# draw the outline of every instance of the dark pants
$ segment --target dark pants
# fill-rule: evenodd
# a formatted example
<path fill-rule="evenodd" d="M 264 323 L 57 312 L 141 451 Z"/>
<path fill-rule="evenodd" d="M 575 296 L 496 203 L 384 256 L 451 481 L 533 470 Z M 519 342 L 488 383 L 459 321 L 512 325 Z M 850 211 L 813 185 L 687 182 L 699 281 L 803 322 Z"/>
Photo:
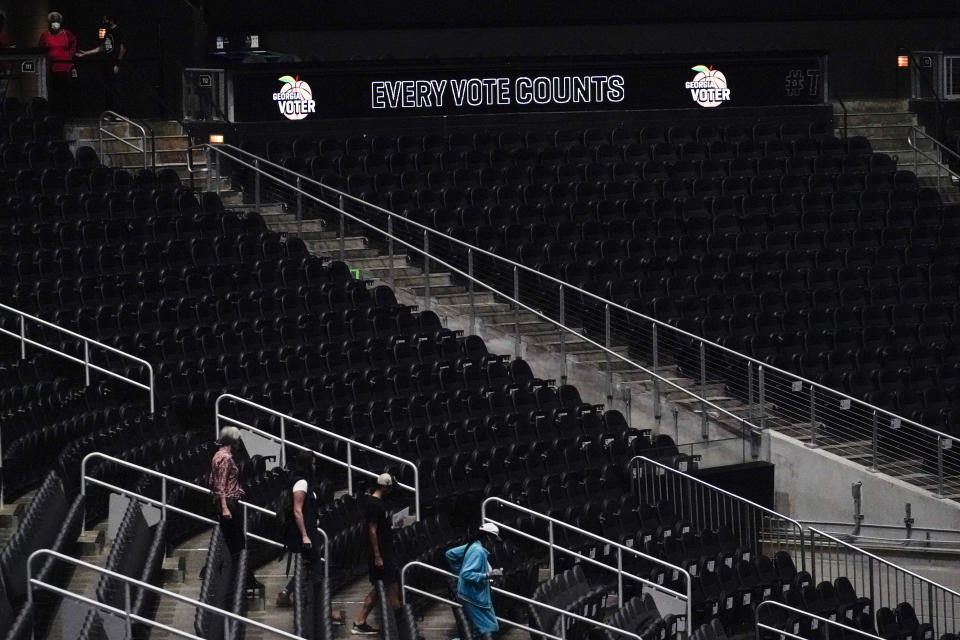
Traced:
<path fill-rule="evenodd" d="M 305 584 L 310 584 L 317 585 L 323 582 L 323 560 L 321 556 L 322 551 L 320 545 L 323 543 L 319 540 L 314 542 L 310 551 L 302 550 L 298 552 L 301 555 Z M 285 589 L 289 593 L 293 593 L 295 586 L 295 577 L 291 575 Z"/>
<path fill-rule="evenodd" d="M 218 519 L 223 537 L 232 558 L 236 559 L 245 548 L 245 537 L 243 531 L 243 510 L 236 499 L 228 499 L 226 502 L 232 518 L 224 518 L 218 504 Z"/>
<path fill-rule="evenodd" d="M 49 82 L 48 86 L 49 102 L 52 113 L 62 116 L 68 116 L 73 114 L 74 108 L 74 88 L 76 84 L 71 72 L 58 72 L 49 74 Z"/>
<path fill-rule="evenodd" d="M 104 87 L 105 91 L 104 98 L 105 110 L 110 110 L 125 116 L 130 115 L 123 112 L 126 108 L 125 99 L 125 90 L 124 71 L 122 66 L 117 74 L 113 73 L 114 64 L 104 67 Z"/>

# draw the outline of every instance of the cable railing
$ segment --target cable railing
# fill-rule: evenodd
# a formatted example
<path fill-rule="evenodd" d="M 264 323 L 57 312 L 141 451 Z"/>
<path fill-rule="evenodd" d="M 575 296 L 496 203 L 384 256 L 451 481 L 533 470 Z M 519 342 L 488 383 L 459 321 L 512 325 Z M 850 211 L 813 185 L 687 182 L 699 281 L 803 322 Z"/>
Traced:
<path fill-rule="evenodd" d="M 541 609 L 555 614 L 563 619 L 579 622 L 599 629 L 603 629 L 617 636 L 643 640 L 639 635 L 587 617 L 496 587 L 491 585 L 491 592 L 512 600 L 524 603 L 536 609 Z M 462 608 L 462 604 L 458 602 L 410 585 L 406 574 L 412 568 L 422 569 L 448 579 L 457 579 L 457 575 L 443 569 L 418 561 L 414 561 L 405 565 L 401 571 L 401 598 L 405 604 L 408 592 L 457 608 Z M 495 615 L 498 622 L 513 628 L 521 630 L 548 640 L 565 640 L 566 621 L 562 624 L 559 636 Z"/>
<path fill-rule="evenodd" d="M 393 257 L 397 245 L 423 260 L 426 276 L 437 263 L 467 282 L 471 299 L 477 286 L 560 327 L 561 381 L 566 377 L 566 354 L 563 330 L 600 349 L 608 356 L 604 363 L 608 399 L 613 400 L 613 364 L 644 372 L 654 384 L 655 418 L 659 418 L 662 395 L 680 391 L 700 418 L 704 435 L 711 419 L 751 438 L 755 429 L 775 428 L 807 442 L 808 446 L 827 449 L 874 470 L 894 475 L 912 473 L 911 481 L 941 497 L 947 494 L 947 478 L 960 476 L 960 459 L 946 453 L 959 439 L 773 365 L 783 344 L 755 338 L 753 350 L 766 353 L 765 360 L 748 357 L 728 347 L 653 318 L 629 306 L 568 283 L 552 275 L 484 249 L 463 238 L 454 237 L 237 148 L 226 145 L 202 145 L 210 156 L 208 181 L 219 183 L 221 157 L 225 164 L 254 171 L 253 188 L 257 207 L 264 201 L 264 183 L 281 185 L 272 193 L 283 200 L 301 223 L 310 202 L 320 204 L 319 211 L 339 218 L 341 232 L 348 220 L 373 233 Z M 684 387 L 657 372 L 671 366 L 690 383 Z M 708 398 L 719 396 L 746 404 L 731 410 Z M 729 304 L 728 296 L 710 295 L 706 305 Z M 615 340 L 628 344 L 630 358 L 612 349 Z M 430 283 L 426 280 L 424 303 L 429 305 Z M 771 304 L 785 303 L 776 294 Z M 517 321 L 517 346 L 522 341 Z M 471 328 L 476 320 L 471 309 Z M 916 474 L 918 466 L 926 473 Z M 582 332 L 570 329 L 575 324 Z"/>
<path fill-rule="evenodd" d="M 954 489 L 946 479 L 960 476 L 960 460 L 947 453 L 958 439 L 819 383 L 803 378 L 774 365 L 781 344 L 757 342 L 768 360 L 760 360 L 643 314 L 637 310 L 477 246 L 466 239 L 445 235 L 425 225 L 234 147 L 219 145 L 202 145 L 210 156 L 208 182 L 219 185 L 220 161 L 235 168 L 252 170 L 254 198 L 258 207 L 265 201 L 265 185 L 280 185 L 273 192 L 301 222 L 310 203 L 320 204 L 319 211 L 339 218 L 342 231 L 347 220 L 375 233 L 373 237 L 385 244 L 391 258 L 398 245 L 423 260 L 425 273 L 438 264 L 467 282 L 471 300 L 478 286 L 560 328 L 561 382 L 566 378 L 565 332 L 604 351 L 608 399 L 613 399 L 613 366 L 621 366 L 648 374 L 654 386 L 654 418 L 661 417 L 661 397 L 679 391 L 700 417 L 704 435 L 709 421 L 724 424 L 754 440 L 754 431 L 774 427 L 807 442 L 808 446 L 825 448 L 874 470 L 896 475 L 910 472 L 910 481 L 942 497 Z M 673 367 L 691 383 L 684 387 L 658 373 L 665 367 Z M 745 406 L 729 409 L 707 399 L 719 395 L 741 401 Z M 612 349 L 614 339 L 628 343 L 630 358 Z M 724 296 L 710 296 L 707 304 L 724 303 Z M 429 306 L 430 279 L 426 280 L 424 301 Z M 431 246 L 448 259 L 437 258 Z M 476 324 L 471 304 L 471 328 Z M 751 446 L 754 457 L 759 455 L 758 447 Z M 521 343 L 518 325 L 516 345 Z"/>
<path fill-rule="evenodd" d="M 942 172 L 956 180 L 960 180 L 960 155 L 955 151 L 934 137 L 925 132 L 921 126 L 912 126 L 908 135 L 907 142 L 914 152 L 913 166 L 915 174 L 918 169 L 920 155 L 933 163 L 937 169 L 937 183 L 940 184 Z M 919 148 L 919 141 L 929 142 L 933 147 L 934 155 Z"/>
<path fill-rule="evenodd" d="M 497 497 L 489 497 L 484 500 L 481 506 L 482 522 L 493 522 L 501 529 L 528 540 L 547 547 L 551 576 L 556 574 L 556 553 L 570 556 L 580 562 L 612 571 L 617 575 L 618 606 L 622 606 L 625 600 L 624 578 L 634 581 L 681 602 L 686 612 L 686 625 L 692 621 L 692 609 L 693 603 L 691 574 L 683 568 L 639 551 L 634 548 L 544 514 Z M 682 576 L 686 591 L 680 592 L 626 571 L 624 561 L 625 553 L 632 564 L 647 563 L 661 567 L 671 572 L 671 582 L 675 582 Z M 529 519 L 546 524 L 546 539 L 533 533 L 518 528 L 503 519 L 490 515 L 491 505 L 495 505 L 501 511 L 513 512 L 521 514 L 518 518 Z M 583 546 L 593 547 L 592 555 L 583 553 L 557 542 L 559 536 L 563 540 L 573 539 Z M 615 559 L 615 565 L 597 560 L 596 555 L 611 556 Z"/>
<path fill-rule="evenodd" d="M 575 328 L 565 320 L 564 288 L 559 289 L 559 319 L 548 313 L 542 299 L 529 300 L 521 295 L 519 281 L 520 272 L 534 272 L 521 265 L 512 265 L 511 286 L 498 288 L 491 277 L 485 277 L 480 261 L 501 260 L 497 255 L 469 245 L 420 225 L 422 245 L 409 240 L 404 225 L 415 223 L 398 216 L 403 222 L 394 223 L 394 216 L 390 213 L 382 229 L 365 218 L 346 212 L 346 198 L 340 198 L 336 206 L 307 191 L 310 185 L 322 187 L 320 183 L 302 176 L 297 176 L 295 185 L 264 171 L 268 166 L 290 174 L 288 170 L 229 145 L 204 145 L 209 154 L 208 188 L 217 188 L 220 182 L 213 174 L 219 175 L 221 159 L 253 171 L 258 179 L 256 209 L 260 208 L 266 188 L 261 183 L 276 185 L 275 190 L 269 193 L 296 210 L 298 222 L 302 223 L 306 207 L 312 203 L 340 218 L 341 256 L 344 231 L 347 220 L 361 227 L 388 247 L 388 282 L 393 283 L 393 260 L 396 247 L 405 248 L 419 256 L 424 263 L 425 279 L 423 305 L 427 310 L 431 307 L 430 282 L 431 269 L 441 268 L 467 281 L 472 331 L 476 324 L 479 305 L 474 303 L 478 292 L 488 292 L 513 305 L 515 336 L 515 354 L 518 358 L 522 351 L 519 313 L 526 311 L 557 328 L 562 384 L 567 380 L 567 339 L 576 340 L 602 351 L 606 358 L 608 399 L 612 400 L 613 392 L 612 376 L 613 366 L 620 365 L 648 376 L 664 393 L 678 392 L 700 407 L 705 430 L 707 422 L 707 409 L 737 424 L 740 432 L 755 433 L 756 427 L 742 416 L 659 374 L 656 357 L 653 367 L 647 367 L 612 348 L 612 305 L 608 304 L 605 337 Z M 451 244 L 465 248 L 466 262 L 458 261 L 456 257 L 435 250 Z M 228 154 L 225 148 L 246 156 L 252 161 Z M 551 304 L 556 306 L 557 298 L 548 294 Z M 194 167 L 191 163 L 191 171 L 206 171 Z M 701 391 L 707 384 L 705 379 L 701 381 Z M 435 236 L 432 247 L 430 238 Z"/>
<path fill-rule="evenodd" d="M 149 125 L 144 122 L 138 122 L 116 112 L 107 110 L 101 113 L 98 119 L 98 154 L 101 159 L 105 158 L 104 145 L 104 137 L 122 144 L 136 152 L 143 154 L 143 169 L 156 168 L 156 144 L 154 134 Z M 139 134 L 140 146 L 136 145 L 126 137 L 119 135 L 107 128 L 107 124 L 118 124 L 123 123 L 138 130 Z M 110 156 L 110 151 L 105 154 Z M 113 118 L 112 122 L 107 118 Z"/>
<path fill-rule="evenodd" d="M 11 331 L 0 321 L 0 333 L 15 339 L 20 343 L 20 360 L 26 359 L 27 347 L 33 347 L 56 355 L 84 367 L 85 386 L 90 386 L 93 371 L 127 383 L 139 389 L 146 390 L 149 395 L 149 410 L 151 414 L 155 412 L 155 388 L 153 367 L 149 362 L 110 346 L 64 328 L 35 316 L 26 313 L 4 304 L 0 304 L 0 313 L 13 314 L 17 319 L 18 331 Z M 145 368 L 148 379 L 145 384 L 92 362 L 91 348 L 116 356 Z M 82 343 L 83 357 L 79 358 L 64 351 L 28 337 L 28 325 L 51 330 Z M 3 448 L 2 429 L 0 429 L 0 506 L 4 505 Z"/>
<path fill-rule="evenodd" d="M 874 603 L 874 610 L 884 606 L 894 609 L 900 602 L 908 602 L 914 607 L 919 618 L 933 626 L 936 637 L 955 630 L 960 622 L 960 593 L 955 591 L 818 529 L 809 526 L 807 550 L 809 557 L 806 564 L 815 582 L 830 581 L 842 576 L 847 577 L 857 593 L 869 598 Z"/>
<path fill-rule="evenodd" d="M 52 592 L 62 597 L 114 615 L 122 619 L 125 629 L 125 638 L 133 638 L 133 623 L 141 624 L 180 637 L 196 640 L 204 640 L 194 634 L 134 613 L 133 608 L 134 602 L 133 589 L 145 590 L 221 617 L 229 624 L 224 626 L 241 625 L 258 629 L 268 637 L 278 636 L 290 640 L 306 640 L 301 637 L 246 617 L 153 585 L 148 583 L 49 549 L 40 549 L 33 552 L 27 560 L 27 593 L 28 603 L 32 605 L 35 597 L 34 591 L 38 589 Z M 112 578 L 123 584 L 124 592 L 124 607 L 120 608 L 56 586 L 33 577 L 35 573 L 34 569 L 35 559 L 44 556 L 53 558 L 66 564 Z"/>
<path fill-rule="evenodd" d="M 211 495 L 210 489 L 186 481 L 100 452 L 91 452 L 84 457 L 81 463 L 81 495 L 87 496 L 87 485 L 96 486 L 157 508 L 160 512 L 160 520 L 167 520 L 169 512 L 212 526 L 217 524 L 216 520 L 171 504 L 169 492 L 170 485 L 190 490 L 205 495 Z M 160 480 L 160 498 L 158 499 L 104 481 L 87 473 L 88 462 L 92 460 L 100 460 L 129 469 Z M 246 538 L 280 549 L 286 548 L 283 543 L 249 532 L 249 511 L 260 513 L 270 517 L 277 517 L 275 511 L 256 505 L 241 499 L 239 503 L 243 510 L 242 523 L 242 531 Z M 323 557 L 325 578 L 329 578 L 329 537 L 323 529 L 318 527 L 317 531 L 323 539 L 324 550 Z"/>
<path fill-rule="evenodd" d="M 663 500 L 669 501 L 678 517 L 691 524 L 694 530 L 717 530 L 725 526 L 736 539 L 739 548 L 748 548 L 757 553 L 767 550 L 770 557 L 779 551 L 786 551 L 801 559 L 801 569 L 804 569 L 804 540 L 803 527 L 798 521 L 683 472 L 643 456 L 637 456 L 631 460 L 632 473 L 636 483 L 637 497 L 645 503 L 656 504 Z"/>
<path fill-rule="evenodd" d="M 354 462 L 355 451 L 381 458 L 388 462 L 411 471 L 413 485 L 395 479 L 396 486 L 413 493 L 415 515 L 418 522 L 421 516 L 419 471 L 415 463 L 403 458 L 328 430 L 246 399 L 230 394 L 223 394 L 217 398 L 215 409 L 215 434 L 224 426 L 232 425 L 279 445 L 279 458 L 281 466 L 285 464 L 286 448 L 290 448 L 310 453 L 316 458 L 341 467 L 347 470 L 347 490 L 349 494 L 354 495 L 354 473 L 375 480 L 381 472 L 373 471 Z M 316 450 L 288 438 L 288 426 L 306 430 L 319 437 L 328 439 L 342 444 L 345 450 L 345 461 Z M 247 423 L 237 417 L 232 417 L 224 414 L 224 404 L 237 408 L 241 407 L 277 420 L 277 433 L 268 431 L 257 425 Z"/>
<path fill-rule="evenodd" d="M 784 604 L 775 600 L 765 600 L 757 605 L 755 612 L 755 620 L 756 640 L 761 640 L 764 636 L 760 630 L 772 631 L 778 638 L 791 638 L 795 640 L 807 640 L 811 635 L 800 635 L 803 630 L 801 620 L 810 620 L 809 631 L 826 640 L 841 640 L 845 638 L 850 638 L 851 634 L 856 638 L 867 638 L 871 640 L 882 640 L 881 637 L 841 623 L 835 620 Z M 780 628 L 767 622 L 763 614 L 772 609 L 788 612 L 793 624 L 789 629 Z M 831 635 L 831 629 L 836 631 Z"/>

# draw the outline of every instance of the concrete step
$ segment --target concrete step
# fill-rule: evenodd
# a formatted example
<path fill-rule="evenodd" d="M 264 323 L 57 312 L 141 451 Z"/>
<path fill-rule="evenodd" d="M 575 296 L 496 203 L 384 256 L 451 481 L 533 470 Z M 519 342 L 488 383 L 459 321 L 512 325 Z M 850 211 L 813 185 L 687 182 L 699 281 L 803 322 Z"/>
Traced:
<path fill-rule="evenodd" d="M 847 113 L 847 120 L 848 134 L 851 126 L 910 126 L 918 124 L 916 114 L 909 112 L 881 112 L 871 113 L 865 112 L 861 113 Z M 843 118 L 841 114 L 838 122 L 835 118 L 835 124 L 842 128 L 843 122 Z"/>
<path fill-rule="evenodd" d="M 872 141 L 876 139 L 898 139 L 904 142 L 914 123 L 887 124 L 870 121 L 851 121 L 848 116 L 847 127 L 847 137 L 862 136 L 867 137 Z M 843 121 L 841 117 L 834 122 L 835 126 L 835 134 L 838 138 L 842 138 L 843 132 Z"/>
<path fill-rule="evenodd" d="M 65 127 L 66 137 L 71 140 L 85 139 L 94 140 L 98 138 L 99 124 L 98 119 L 84 119 L 68 122 Z M 174 121 L 149 120 L 145 122 L 153 132 L 154 136 L 183 136 L 184 132 L 179 123 Z M 124 122 L 106 122 L 103 127 L 119 136 L 128 137 L 140 136 L 139 129 Z"/>
<path fill-rule="evenodd" d="M 362 249 L 367 249 L 366 239 L 362 237 L 346 237 L 341 240 L 335 237 L 318 240 L 313 240 L 307 243 L 310 249 L 319 253 L 330 253 L 334 255 L 338 255 L 341 247 L 346 251 Z M 277 226 L 277 231 L 282 229 L 292 232 L 296 232 L 296 225 L 283 224 Z M 319 231 L 320 227 L 315 223 L 310 223 L 314 230 Z M 272 224 L 270 228 L 274 228 Z"/>
<path fill-rule="evenodd" d="M 140 151 L 128 147 L 123 151 L 104 151 L 102 161 L 114 167 L 131 167 L 142 166 L 144 154 Z M 152 154 L 148 149 L 147 157 L 150 164 L 155 160 L 158 165 L 186 165 L 187 152 L 183 150 L 159 150 Z M 193 161 L 195 165 L 205 166 L 205 156 L 197 151 L 193 151 Z M 139 146 L 141 141 L 132 141 L 135 145 Z"/>
<path fill-rule="evenodd" d="M 856 99 L 854 100 L 844 100 L 843 104 L 849 112 L 877 112 L 896 111 L 903 112 L 909 110 L 909 99 Z M 835 101 L 831 103 L 836 114 L 842 112 L 843 108 L 839 102 Z"/>

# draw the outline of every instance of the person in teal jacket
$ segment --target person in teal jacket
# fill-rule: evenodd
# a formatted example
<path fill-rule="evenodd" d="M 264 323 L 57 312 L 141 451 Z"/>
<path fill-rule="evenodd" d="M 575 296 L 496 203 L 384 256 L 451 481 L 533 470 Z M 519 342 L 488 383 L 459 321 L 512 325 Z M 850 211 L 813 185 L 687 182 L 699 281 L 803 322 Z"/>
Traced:
<path fill-rule="evenodd" d="M 489 550 L 494 540 L 500 540 L 499 529 L 494 523 L 486 523 L 481 526 L 476 539 L 469 543 L 448 550 L 445 555 L 452 572 L 458 573 L 457 597 L 462 605 L 466 616 L 477 635 L 492 633 L 500 629 L 492 604 L 490 583 L 492 578 L 503 575 L 502 569 L 491 569 L 488 559 Z"/>

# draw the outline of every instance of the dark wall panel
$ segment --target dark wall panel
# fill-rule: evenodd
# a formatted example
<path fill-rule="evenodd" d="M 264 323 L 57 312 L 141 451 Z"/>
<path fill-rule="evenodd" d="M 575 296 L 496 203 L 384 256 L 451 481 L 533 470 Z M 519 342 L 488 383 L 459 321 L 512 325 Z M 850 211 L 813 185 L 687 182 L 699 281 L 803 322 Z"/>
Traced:
<path fill-rule="evenodd" d="M 456 0 L 448 2 L 401 2 L 386 0 L 320 2 L 316 0 L 290 0 L 283 2 L 264 0 L 208 0 L 208 12 L 212 24 L 262 27 L 271 25 L 294 29 L 338 29 L 490 26 L 526 26 L 678 22 L 821 19 L 861 19 L 895 17 L 935 17 L 956 14 L 956 3 L 952 0 L 926 0 L 914 3 L 905 3 L 899 0 L 783 0 L 777 3 L 766 0 L 682 0 L 678 2 L 605 0 L 585 2 L 577 0 L 490 0 L 483 2 Z"/>

